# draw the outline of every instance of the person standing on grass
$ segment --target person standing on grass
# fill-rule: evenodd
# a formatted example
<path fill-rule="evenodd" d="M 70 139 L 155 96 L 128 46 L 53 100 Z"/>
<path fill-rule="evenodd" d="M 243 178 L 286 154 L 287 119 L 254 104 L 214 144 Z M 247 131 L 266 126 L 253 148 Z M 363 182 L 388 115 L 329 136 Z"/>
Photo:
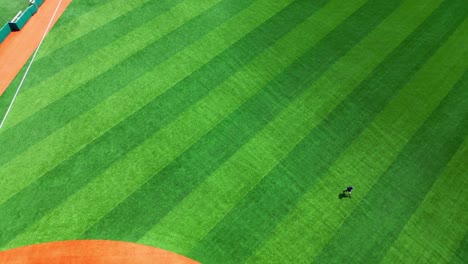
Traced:
<path fill-rule="evenodd" d="M 348 186 L 347 189 L 343 190 L 343 194 L 347 195 L 345 194 L 348 193 L 348 195 L 351 199 L 352 198 L 351 193 L 352 192 L 354 188 L 352 186 Z"/>

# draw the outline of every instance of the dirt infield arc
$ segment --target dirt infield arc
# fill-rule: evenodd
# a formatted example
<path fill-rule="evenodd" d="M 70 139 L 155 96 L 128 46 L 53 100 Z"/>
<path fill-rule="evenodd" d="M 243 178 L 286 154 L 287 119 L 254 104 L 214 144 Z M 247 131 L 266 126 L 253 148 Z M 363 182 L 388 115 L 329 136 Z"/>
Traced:
<path fill-rule="evenodd" d="M 104 240 L 75 240 L 69 241 L 52 242 L 34 245 L 8 250 L 0 253 L 0 263 L 25 263 L 30 264 L 35 263 L 46 263 L 50 264 L 59 263 L 99 263 L 103 264 L 107 263 L 138 264 L 160 263 L 175 264 L 196 264 L 198 262 L 177 254 L 164 250 L 148 246 L 133 243 Z"/>
<path fill-rule="evenodd" d="M 71 2 L 71 0 L 46 0 L 38 11 L 27 23 L 21 31 L 13 32 L 0 44 L 0 96 L 4 92 L 39 45 L 46 29 L 49 24 L 58 5 L 60 4 L 49 29 L 52 27 Z"/>

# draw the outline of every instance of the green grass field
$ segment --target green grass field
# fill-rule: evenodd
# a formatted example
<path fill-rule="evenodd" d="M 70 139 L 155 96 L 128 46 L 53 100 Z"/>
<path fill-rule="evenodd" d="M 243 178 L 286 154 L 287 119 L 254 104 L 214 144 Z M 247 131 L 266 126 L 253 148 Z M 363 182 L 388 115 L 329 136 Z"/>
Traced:
<path fill-rule="evenodd" d="M 141 243 L 173 251 L 204 263 L 401 263 L 468 263 L 468 65 L 468 6 L 466 0 L 203 0 L 107 0 L 74 0 L 46 38 L 0 133 L 0 250 L 42 242 L 75 239 L 109 239 Z M 23 70 L 0 99 L 0 115 L 4 114 L 21 80 Z M 352 199 L 339 195 L 348 184 L 355 187 Z"/>
<path fill-rule="evenodd" d="M 14 18 L 15 15 L 21 10 L 25 10 L 28 6 L 28 0 L 0 0 L 0 27 L 1 27 L 7 22 Z"/>

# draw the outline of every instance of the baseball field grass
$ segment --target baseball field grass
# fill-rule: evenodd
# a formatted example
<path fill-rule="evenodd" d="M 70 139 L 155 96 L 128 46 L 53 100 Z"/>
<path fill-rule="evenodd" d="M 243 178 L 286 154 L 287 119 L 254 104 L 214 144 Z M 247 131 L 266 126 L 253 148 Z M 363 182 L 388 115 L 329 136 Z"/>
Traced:
<path fill-rule="evenodd" d="M 16 14 L 21 10 L 25 10 L 28 6 L 28 0 L 0 0 L 0 27 L 1 27 L 6 23 L 12 19 L 13 19 Z"/>
<path fill-rule="evenodd" d="M 204 263 L 341 263 L 348 260 L 357 263 L 468 263 L 468 44 L 468 6 L 466 0 L 166 0 L 74 0 L 45 39 L 0 132 L 0 250 L 50 241 L 81 239 L 104 239 L 134 242 L 169 250 Z M 24 73 L 24 68 L 0 99 L 0 115 L 4 116 Z M 349 185 L 355 186 L 352 198 L 346 197 L 341 192 Z"/>

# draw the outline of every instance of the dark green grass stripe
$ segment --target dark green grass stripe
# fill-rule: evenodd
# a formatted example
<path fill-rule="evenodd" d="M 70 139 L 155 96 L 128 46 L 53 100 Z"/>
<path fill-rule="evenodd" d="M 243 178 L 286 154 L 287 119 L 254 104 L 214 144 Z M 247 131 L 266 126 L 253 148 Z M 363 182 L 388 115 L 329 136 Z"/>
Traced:
<path fill-rule="evenodd" d="M 89 81 L 84 85 L 35 113 L 15 126 L 0 134 L 0 145 L 5 147 L 0 159 L 0 166 L 15 157 L 30 146 L 66 124 L 74 118 L 87 111 L 100 102 L 104 100 L 147 72 L 152 69 L 209 32 L 219 24 L 242 10 L 251 4 L 251 0 L 244 0 L 233 2 L 229 0 L 225 0 L 162 39 L 157 41 L 131 56 L 104 73 Z M 28 137 L 23 136 L 28 133 Z"/>
<path fill-rule="evenodd" d="M 0 205 L 0 214 L 2 218 L 0 229 L 8 231 L 0 233 L 0 244 L 4 244 L 58 204 L 75 190 L 78 190 L 126 153 L 137 146 L 149 136 L 153 134 L 198 100 L 265 49 L 317 10 L 324 1 L 312 4 L 306 1 L 298 1 L 285 9 L 246 36 L 241 40 L 190 76 L 96 140 L 29 186 L 4 203 Z M 21 220 L 17 221 L 16 215 L 22 215 Z M 308 11 L 298 13 L 300 9 Z M 157 115 L 159 118 L 150 118 Z"/>
<path fill-rule="evenodd" d="M 24 90 L 34 88 L 34 84 L 39 82 L 44 79 L 51 76 L 72 64 L 85 58 L 96 50 L 109 43 L 130 32 L 145 22 L 167 11 L 183 0 L 160 0 L 158 1 L 151 1 L 100 27 L 92 31 L 69 43 L 63 47 L 34 62 L 34 67 L 24 84 Z M 203 19 L 200 18 L 193 22 L 200 23 L 195 27 L 186 26 L 177 33 L 171 35 L 176 35 L 189 28 L 193 34 L 186 34 L 183 36 L 198 37 L 200 32 L 211 30 L 210 24 L 200 24 Z M 149 47 L 146 49 L 154 49 L 160 54 L 155 53 L 154 55 L 148 54 L 157 60 L 171 55 L 171 52 L 177 51 L 177 46 L 171 47 L 173 43 L 164 45 L 171 48 L 170 52 L 157 47 Z M 238 8 L 241 9 L 245 6 L 246 1 L 239 1 Z M 226 19 L 231 16 L 231 9 L 226 8 Z M 186 43 L 180 43 L 183 44 L 191 43 L 192 39 L 188 38 Z M 202 28 L 201 25 L 209 25 Z"/>
<path fill-rule="evenodd" d="M 361 204 L 355 209 L 316 259 L 315 263 L 329 263 L 346 260 L 350 257 L 357 262 L 378 263 L 397 237 L 428 192 L 439 175 L 463 141 L 468 133 L 468 90 L 466 86 L 468 74 L 466 74 L 463 81 L 459 82 L 447 96 L 410 141 L 397 158 L 368 193 Z M 360 250 L 355 250 L 357 245 Z"/>
<path fill-rule="evenodd" d="M 450 263 L 455 264 L 464 264 L 468 262 L 468 231 L 467 229 L 464 238 L 460 244 L 458 248 L 454 254 L 453 258 L 451 259 Z"/>
<path fill-rule="evenodd" d="M 231 261 L 236 262 L 242 262 L 244 256 L 251 252 L 267 238 L 277 224 L 294 206 L 304 193 L 328 168 L 352 142 L 359 133 L 363 130 L 394 94 L 412 74 L 414 68 L 424 63 L 435 47 L 455 28 L 456 23 L 446 29 L 437 27 L 435 23 L 449 20 L 448 16 L 444 19 L 439 15 L 448 9 L 444 8 L 435 14 L 408 39 L 377 71 L 352 94 L 289 155 L 279 166 L 263 179 L 249 195 L 231 212 L 212 231 L 188 256 L 205 262 L 222 263 Z M 419 46 L 418 51 L 426 55 L 418 58 L 412 49 L 406 47 Z M 405 72 L 396 66 L 401 64 L 408 65 Z M 376 83 L 378 81 L 387 84 L 384 89 Z M 439 34 L 440 38 L 433 38 L 431 34 Z M 417 43 L 426 43 L 426 47 L 417 45 Z M 398 76 L 391 73 L 398 70 Z M 415 60 L 410 63 L 408 60 Z"/>
<path fill-rule="evenodd" d="M 213 172 L 237 150 L 267 124 L 297 96 L 324 72 L 341 56 L 349 50 L 392 10 L 397 6 L 398 2 L 382 5 L 380 1 L 371 1 L 351 16 L 276 78 L 235 112 L 228 117 L 213 130 L 205 136 L 171 164 L 155 176 L 130 197 L 84 234 L 81 238 L 100 238 L 133 241 L 138 240 L 183 198 L 188 193 Z M 302 13 L 301 6 L 297 6 L 296 13 Z M 376 13 L 376 2 L 380 8 Z M 145 217 L 133 217 L 138 214 Z M 365 21 L 363 17 L 370 19 Z"/>

